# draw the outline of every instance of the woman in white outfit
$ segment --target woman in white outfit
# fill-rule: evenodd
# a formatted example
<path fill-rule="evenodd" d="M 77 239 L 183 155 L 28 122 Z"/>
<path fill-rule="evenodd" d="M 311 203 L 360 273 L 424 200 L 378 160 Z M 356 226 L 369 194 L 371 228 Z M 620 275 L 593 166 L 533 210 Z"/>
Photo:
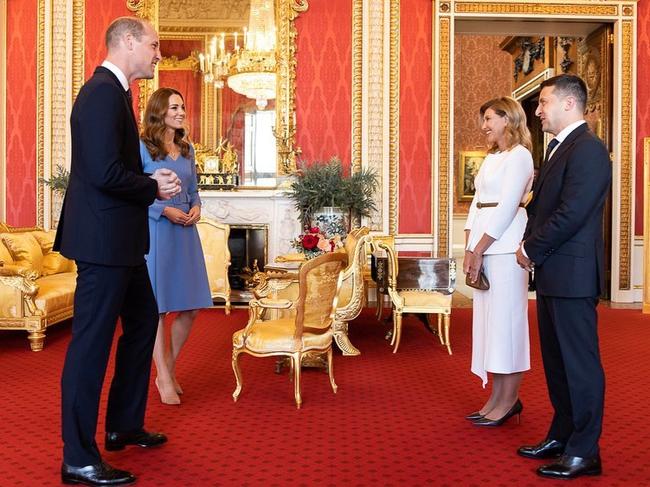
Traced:
<path fill-rule="evenodd" d="M 482 128 L 489 146 L 488 153 L 475 179 L 475 193 L 465 227 L 466 243 L 464 270 L 475 282 L 482 267 L 490 284 L 489 290 L 473 290 L 473 339 L 471 371 L 481 378 L 484 388 L 488 381 L 488 371 L 492 376 L 492 393 L 483 407 L 466 417 L 478 426 L 499 426 L 514 415 L 519 416 L 524 406 L 517 396 L 524 372 L 530 368 L 527 307 L 528 272 L 517 265 L 515 254 L 523 235 L 527 220 L 524 204 L 532 187 L 534 167 L 530 150 L 532 146 L 530 133 L 526 125 L 526 116 L 520 104 L 510 97 L 502 97 L 487 102 L 480 109 Z"/>

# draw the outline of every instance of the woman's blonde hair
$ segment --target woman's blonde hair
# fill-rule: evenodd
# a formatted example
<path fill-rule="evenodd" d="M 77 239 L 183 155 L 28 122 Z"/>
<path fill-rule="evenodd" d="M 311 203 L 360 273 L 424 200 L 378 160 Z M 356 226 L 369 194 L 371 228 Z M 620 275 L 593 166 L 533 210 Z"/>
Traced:
<path fill-rule="evenodd" d="M 164 134 L 167 128 L 164 120 L 169 106 L 169 100 L 172 95 L 177 95 L 184 101 L 183 97 L 180 92 L 172 88 L 163 87 L 152 93 L 145 110 L 141 137 L 154 161 L 164 159 L 168 153 L 164 144 Z M 185 129 L 175 129 L 174 139 L 174 143 L 179 146 L 181 155 L 186 158 L 190 155 L 190 146 L 186 138 Z"/>
<path fill-rule="evenodd" d="M 508 150 L 520 144 L 532 152 L 532 142 L 531 135 L 526 123 L 527 120 L 526 115 L 520 103 L 510 97 L 500 97 L 488 101 L 481 106 L 480 111 L 481 120 L 483 120 L 485 113 L 488 109 L 492 109 L 499 117 L 507 117 L 508 121 L 505 128 L 506 145 Z M 496 142 L 487 151 L 491 153 L 496 152 L 500 150 Z"/>

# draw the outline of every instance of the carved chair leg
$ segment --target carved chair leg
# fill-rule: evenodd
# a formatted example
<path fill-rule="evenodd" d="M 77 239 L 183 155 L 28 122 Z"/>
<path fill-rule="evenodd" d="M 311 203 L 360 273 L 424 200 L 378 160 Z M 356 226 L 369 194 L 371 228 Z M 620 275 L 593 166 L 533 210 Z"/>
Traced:
<path fill-rule="evenodd" d="M 336 343 L 339 348 L 342 352 L 344 356 L 357 356 L 361 353 L 351 342 L 348 335 L 348 322 L 337 322 L 339 321 L 333 323 L 332 327 L 333 331 L 333 336 Z"/>
<path fill-rule="evenodd" d="M 438 312 L 437 316 L 438 328 L 438 335 L 441 345 L 445 346 L 445 341 L 442 329 L 442 314 Z"/>
<path fill-rule="evenodd" d="M 231 303 L 229 299 L 226 299 L 225 306 L 225 313 L 226 315 L 230 315 L 231 311 Z"/>
<path fill-rule="evenodd" d="M 402 313 L 395 311 L 394 314 L 394 333 L 393 338 L 394 346 L 393 353 L 396 353 L 398 349 L 400 343 L 402 327 Z"/>
<path fill-rule="evenodd" d="M 232 367 L 235 375 L 236 381 L 236 388 L 233 394 L 233 400 L 236 402 L 241 392 L 242 388 L 242 381 L 241 372 L 238 361 L 238 357 L 240 352 L 237 350 L 233 350 L 232 357 Z"/>
<path fill-rule="evenodd" d="M 300 409 L 302 404 L 301 393 L 300 381 L 301 373 L 301 362 L 302 358 L 300 353 L 296 353 L 292 355 L 292 360 L 294 375 L 294 392 L 296 405 L 297 409 Z"/>
<path fill-rule="evenodd" d="M 42 351 L 43 347 L 44 347 L 45 337 L 44 329 L 42 330 L 29 331 L 28 339 L 30 343 L 30 347 L 32 351 L 36 352 L 38 351 Z"/>
<path fill-rule="evenodd" d="M 393 314 L 393 327 L 392 331 L 390 335 L 391 339 L 390 345 L 393 346 L 395 343 L 396 335 L 397 335 L 396 331 L 397 327 L 398 313 L 396 309 L 393 309 L 392 316 Z"/>
<path fill-rule="evenodd" d="M 328 373 L 331 386 L 334 393 L 338 392 L 337 391 L 337 386 L 334 379 L 333 372 L 333 354 L 331 346 L 330 347 L 327 353 L 328 369 Z"/>
<path fill-rule="evenodd" d="M 452 355 L 452 352 L 450 344 L 450 314 L 445 314 L 444 317 L 445 340 L 445 341 L 447 348 L 449 354 Z"/>
<path fill-rule="evenodd" d="M 376 294 L 376 316 L 377 320 L 381 321 L 383 313 L 383 301 L 384 297 L 377 289 Z"/>

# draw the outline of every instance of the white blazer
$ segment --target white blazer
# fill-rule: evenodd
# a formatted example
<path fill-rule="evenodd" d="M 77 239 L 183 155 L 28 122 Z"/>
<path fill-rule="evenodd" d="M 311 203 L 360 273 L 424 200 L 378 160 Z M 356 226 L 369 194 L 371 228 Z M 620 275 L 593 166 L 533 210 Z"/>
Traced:
<path fill-rule="evenodd" d="M 531 152 L 520 144 L 507 151 L 488 154 L 483 163 L 475 179 L 475 193 L 464 230 L 470 230 L 467 249 L 472 251 L 485 233 L 496 239 L 486 250 L 485 254 L 503 254 L 516 252 L 524 233 L 527 221 L 526 209 L 518 206 L 525 201 L 532 187 L 534 167 Z M 477 202 L 486 203 L 498 203 L 497 207 L 477 208 Z"/>

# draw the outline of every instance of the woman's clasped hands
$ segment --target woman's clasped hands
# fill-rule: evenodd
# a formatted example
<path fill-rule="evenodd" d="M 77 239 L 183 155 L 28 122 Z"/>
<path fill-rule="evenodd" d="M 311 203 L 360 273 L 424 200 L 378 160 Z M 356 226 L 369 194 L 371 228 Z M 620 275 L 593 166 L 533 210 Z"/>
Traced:
<path fill-rule="evenodd" d="M 178 208 L 168 206 L 164 208 L 163 212 L 163 216 L 164 216 L 173 223 L 179 225 L 188 226 L 196 224 L 200 218 L 200 207 L 196 206 L 192 207 L 187 213 L 183 211 Z"/>

